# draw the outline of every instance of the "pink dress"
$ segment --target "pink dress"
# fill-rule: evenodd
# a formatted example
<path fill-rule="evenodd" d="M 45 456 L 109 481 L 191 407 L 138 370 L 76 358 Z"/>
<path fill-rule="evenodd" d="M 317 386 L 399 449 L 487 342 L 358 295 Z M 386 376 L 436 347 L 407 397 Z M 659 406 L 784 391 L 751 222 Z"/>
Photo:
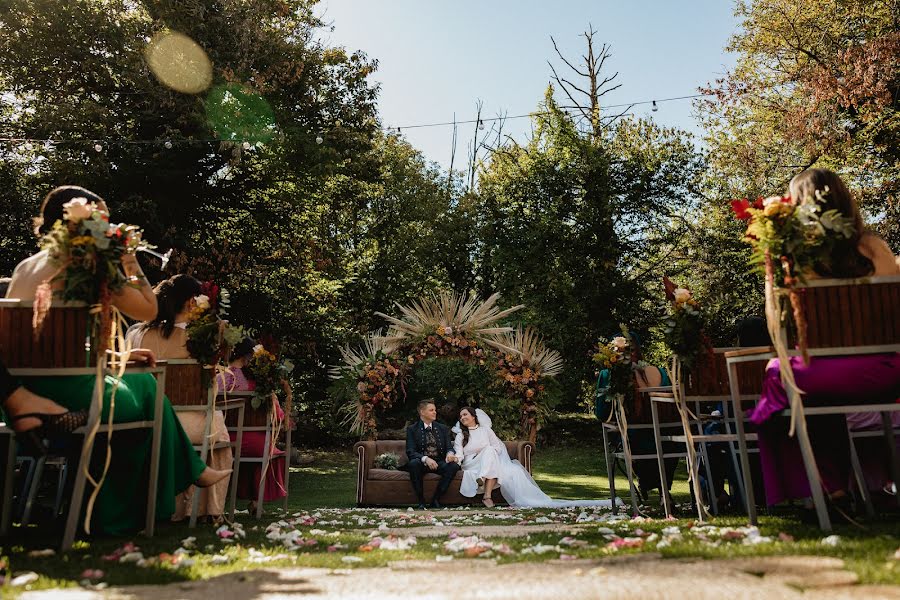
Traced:
<path fill-rule="evenodd" d="M 805 393 L 804 404 L 810 406 L 834 403 L 892 403 L 900 399 L 900 353 L 858 356 L 812 358 L 809 365 L 804 365 L 799 357 L 792 357 L 791 362 L 796 383 Z M 796 437 L 788 437 L 788 419 L 771 419 L 789 406 L 789 399 L 781 381 L 778 360 L 772 360 L 768 365 L 761 396 L 755 408 L 750 411 L 749 420 L 758 426 L 760 455 L 767 505 L 774 505 L 791 498 L 797 499 L 809 497 L 811 492 Z M 829 493 L 848 489 L 851 471 L 847 422 L 842 415 L 807 416 L 808 431 L 823 485 Z M 880 459 L 883 464 L 887 454 L 882 447 Z M 851 421 L 859 424 L 865 420 L 854 417 Z"/>
<path fill-rule="evenodd" d="M 275 438 L 271 439 L 270 460 L 266 474 L 263 501 L 272 501 L 286 497 L 284 481 L 285 461 L 285 452 L 275 447 Z M 246 463 L 240 465 L 237 494 L 240 499 L 257 500 L 262 467 L 261 463 Z M 264 454 L 266 433 L 262 431 L 243 432 L 240 456 L 261 458 Z M 253 391 L 256 383 L 248 379 L 240 368 L 231 368 L 231 374 L 225 374 L 224 389 L 235 391 Z M 285 415 L 280 403 L 273 399 L 273 406 L 278 421 L 283 423 Z M 236 432 L 230 432 L 231 439 L 236 440 Z"/>

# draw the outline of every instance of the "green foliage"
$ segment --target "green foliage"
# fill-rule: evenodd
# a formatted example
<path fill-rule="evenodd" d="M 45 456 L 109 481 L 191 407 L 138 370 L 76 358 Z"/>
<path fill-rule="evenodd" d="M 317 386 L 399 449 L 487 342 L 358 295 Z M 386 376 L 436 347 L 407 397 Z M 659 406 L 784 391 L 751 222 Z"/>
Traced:
<path fill-rule="evenodd" d="M 626 322 L 633 330 L 646 330 L 658 320 L 654 310 L 647 310 L 661 291 L 653 288 L 670 256 L 690 229 L 686 216 L 697 200 L 696 188 L 703 166 L 687 135 L 640 120 L 619 120 L 601 139 L 578 129 L 570 116 L 556 106 L 550 90 L 535 121 L 535 134 L 525 147 L 512 143 L 497 150 L 481 175 L 477 209 L 480 227 L 477 263 L 480 289 L 501 292 L 506 303 L 527 305 L 520 318 L 542 332 L 549 346 L 561 349 L 567 367 L 561 378 L 568 407 L 575 405 L 584 381 L 594 378 L 589 352 L 598 337 L 617 331 L 619 322 Z"/>

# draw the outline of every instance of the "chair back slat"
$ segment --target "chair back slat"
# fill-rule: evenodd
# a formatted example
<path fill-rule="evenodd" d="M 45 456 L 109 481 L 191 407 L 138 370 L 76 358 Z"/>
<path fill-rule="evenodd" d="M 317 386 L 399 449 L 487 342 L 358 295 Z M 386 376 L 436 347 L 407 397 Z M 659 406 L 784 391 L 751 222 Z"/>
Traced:
<path fill-rule="evenodd" d="M 268 424 L 271 412 L 272 405 L 270 400 L 266 398 L 261 398 L 262 402 L 258 408 L 253 408 L 250 397 L 243 397 L 244 401 L 244 416 L 243 427 L 262 427 Z M 238 416 L 237 411 L 232 411 L 225 412 L 226 425 L 229 427 L 237 427 L 237 420 Z M 229 395 L 228 397 L 231 401 L 236 398 Z"/>
<path fill-rule="evenodd" d="M 172 405 L 187 406 L 206 405 L 209 401 L 207 391 L 202 384 L 202 366 L 198 363 L 176 364 L 166 364 L 166 378 L 165 392 Z"/>
<path fill-rule="evenodd" d="M 887 345 L 900 343 L 900 278 L 891 277 L 847 282 L 832 280 L 825 282 L 815 282 L 807 287 L 800 288 L 800 296 L 807 322 L 807 343 L 809 348 L 830 348 Z M 791 345 L 796 344 L 796 332 L 791 331 Z"/>
<path fill-rule="evenodd" d="M 733 348 L 714 348 L 711 355 L 707 352 L 703 352 L 699 355 L 694 368 L 690 370 L 685 382 L 685 396 L 689 398 L 708 396 L 712 397 L 729 395 L 729 387 L 725 352 Z"/>
<path fill-rule="evenodd" d="M 93 319 L 85 305 L 72 305 L 52 306 L 46 316 L 41 335 L 35 340 L 32 328 L 33 309 L 30 304 L 16 301 L 0 301 L 0 357 L 8 368 L 80 368 L 96 366 L 96 352 L 91 352 L 93 333 Z"/>

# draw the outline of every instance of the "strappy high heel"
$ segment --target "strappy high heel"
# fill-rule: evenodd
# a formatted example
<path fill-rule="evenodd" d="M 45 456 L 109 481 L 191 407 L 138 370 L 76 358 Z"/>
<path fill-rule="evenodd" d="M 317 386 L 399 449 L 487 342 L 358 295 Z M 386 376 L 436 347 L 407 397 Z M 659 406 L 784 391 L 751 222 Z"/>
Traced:
<path fill-rule="evenodd" d="M 9 419 L 9 426 L 14 429 L 13 423 L 28 418 L 40 419 L 41 425 L 36 428 L 23 431 L 15 431 L 16 438 L 25 454 L 36 456 L 44 455 L 47 451 L 44 441 L 49 438 L 59 437 L 70 434 L 87 423 L 88 415 L 88 410 L 68 411 L 60 414 L 28 413 L 14 416 Z"/>

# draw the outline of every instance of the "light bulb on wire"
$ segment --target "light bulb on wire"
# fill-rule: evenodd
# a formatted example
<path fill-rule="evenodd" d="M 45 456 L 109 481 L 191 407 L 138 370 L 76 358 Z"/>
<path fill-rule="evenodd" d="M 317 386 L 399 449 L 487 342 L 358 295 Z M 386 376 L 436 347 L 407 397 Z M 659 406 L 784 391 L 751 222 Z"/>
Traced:
<path fill-rule="evenodd" d="M 652 102 L 652 106 L 651 108 L 652 112 L 657 112 L 658 110 L 657 102 L 654 99 Z"/>
<path fill-rule="evenodd" d="M 320 135 L 315 138 L 315 141 L 317 145 L 321 145 L 324 141 L 324 138 Z"/>
<path fill-rule="evenodd" d="M 165 140 L 164 147 L 167 149 L 171 149 L 173 145 L 172 142 L 167 140 L 166 142 Z"/>
<path fill-rule="evenodd" d="M 103 145 L 99 143 L 96 143 L 94 146 L 94 150 L 99 153 L 103 151 Z"/>
<path fill-rule="evenodd" d="M 478 121 L 478 128 L 479 130 L 483 130 L 485 129 L 485 125 L 483 121 L 480 118 Z"/>

